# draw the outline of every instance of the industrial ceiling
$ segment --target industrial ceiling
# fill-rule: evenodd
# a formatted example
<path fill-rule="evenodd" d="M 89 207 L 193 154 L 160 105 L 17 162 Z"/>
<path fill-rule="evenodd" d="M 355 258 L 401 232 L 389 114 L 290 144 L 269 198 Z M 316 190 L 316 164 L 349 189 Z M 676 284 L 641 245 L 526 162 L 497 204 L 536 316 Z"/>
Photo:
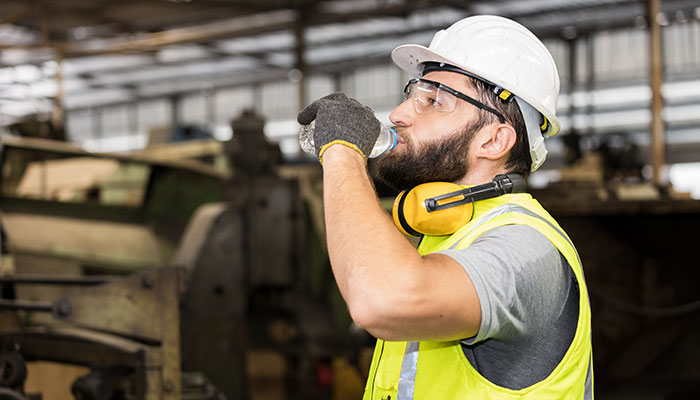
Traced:
<path fill-rule="evenodd" d="M 362 66 L 387 62 L 390 50 L 397 45 L 410 42 L 427 44 L 435 31 L 471 14 L 498 14 L 518 20 L 543 38 L 572 38 L 593 31 L 646 25 L 646 2 L 642 0 L 507 0 L 501 1 L 435 0 L 100 0 L 3 0 L 0 4 L 0 126 L 24 116 L 49 111 L 60 103 L 67 111 L 198 91 L 292 78 L 315 73 L 340 73 Z M 661 20 L 700 19 L 700 0 L 664 0 Z"/>

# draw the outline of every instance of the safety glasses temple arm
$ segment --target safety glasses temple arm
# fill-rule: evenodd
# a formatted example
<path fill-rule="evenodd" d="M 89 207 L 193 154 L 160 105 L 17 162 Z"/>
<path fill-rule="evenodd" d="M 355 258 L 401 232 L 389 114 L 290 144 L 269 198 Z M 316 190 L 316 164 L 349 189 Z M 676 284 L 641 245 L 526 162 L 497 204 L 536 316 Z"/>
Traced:
<path fill-rule="evenodd" d="M 455 91 L 453 94 L 462 99 L 477 107 L 485 110 L 492 113 L 498 117 L 500 123 L 505 123 L 506 121 L 504 117 L 500 112 L 493 108 L 489 106 L 459 92 Z"/>
<path fill-rule="evenodd" d="M 498 117 L 501 123 L 505 123 L 506 121 L 503 115 L 497 110 L 479 101 L 456 90 L 449 87 L 438 82 L 432 81 L 421 78 L 412 80 L 413 81 L 421 81 L 429 83 L 435 86 L 440 89 L 444 90 L 453 95 L 477 107 L 485 110 L 492 113 Z"/>

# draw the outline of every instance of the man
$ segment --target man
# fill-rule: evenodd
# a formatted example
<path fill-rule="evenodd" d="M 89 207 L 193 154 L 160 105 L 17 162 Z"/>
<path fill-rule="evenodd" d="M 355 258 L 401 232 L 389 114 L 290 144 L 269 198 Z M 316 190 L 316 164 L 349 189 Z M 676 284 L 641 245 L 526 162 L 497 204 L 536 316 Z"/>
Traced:
<path fill-rule="evenodd" d="M 341 94 L 332 94 L 311 104 L 298 115 L 299 122 L 306 125 L 315 119 L 314 142 L 323 166 L 325 213 L 329 254 L 334 275 L 354 320 L 378 339 L 363 399 L 513 399 L 517 398 L 592 399 L 592 373 L 590 313 L 581 264 L 571 241 L 547 212 L 528 193 L 505 194 L 473 203 L 473 215 L 454 230 L 424 234 L 416 251 L 379 206 L 364 160 L 379 132 L 379 123 L 368 108 Z M 559 125 L 555 112 L 560 80 L 553 59 L 543 44 L 528 30 L 511 20 L 493 16 L 469 17 L 436 34 L 428 48 L 416 45 L 399 46 L 392 53 L 393 61 L 416 78 L 406 86 L 406 100 L 389 115 L 399 137 L 398 146 L 378 163 L 380 178 L 403 191 L 420 184 L 447 180 L 466 187 L 488 183 L 499 174 L 516 173 L 526 176 L 545 160 L 543 137 L 558 133 Z"/>

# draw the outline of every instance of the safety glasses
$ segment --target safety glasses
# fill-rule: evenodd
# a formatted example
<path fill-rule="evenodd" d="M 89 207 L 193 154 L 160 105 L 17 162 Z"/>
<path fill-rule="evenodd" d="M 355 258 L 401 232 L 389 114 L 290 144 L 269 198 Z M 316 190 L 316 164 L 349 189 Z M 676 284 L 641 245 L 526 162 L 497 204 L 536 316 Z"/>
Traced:
<path fill-rule="evenodd" d="M 477 107 L 490 112 L 497 116 L 501 123 L 505 123 L 505 119 L 501 113 L 479 101 L 456 90 L 437 82 L 420 78 L 416 78 L 409 81 L 404 89 L 405 99 L 412 100 L 416 114 L 424 114 L 434 112 L 440 112 L 447 113 L 451 112 L 455 109 L 457 98 L 461 99 Z"/>

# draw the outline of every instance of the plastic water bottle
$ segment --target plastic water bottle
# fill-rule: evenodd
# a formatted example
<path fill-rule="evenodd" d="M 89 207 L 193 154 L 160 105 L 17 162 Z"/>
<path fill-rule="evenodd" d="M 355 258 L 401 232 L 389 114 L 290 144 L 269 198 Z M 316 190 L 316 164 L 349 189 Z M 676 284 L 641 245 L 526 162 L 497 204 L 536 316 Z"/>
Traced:
<path fill-rule="evenodd" d="M 373 158 L 377 157 L 392 149 L 396 146 L 398 139 L 396 131 L 392 128 L 386 126 L 380 122 L 381 131 L 371 152 L 368 157 Z M 315 153 L 313 134 L 315 127 L 315 120 L 307 125 L 302 125 L 299 131 L 299 141 L 301 149 L 305 152 L 311 154 Z"/>

